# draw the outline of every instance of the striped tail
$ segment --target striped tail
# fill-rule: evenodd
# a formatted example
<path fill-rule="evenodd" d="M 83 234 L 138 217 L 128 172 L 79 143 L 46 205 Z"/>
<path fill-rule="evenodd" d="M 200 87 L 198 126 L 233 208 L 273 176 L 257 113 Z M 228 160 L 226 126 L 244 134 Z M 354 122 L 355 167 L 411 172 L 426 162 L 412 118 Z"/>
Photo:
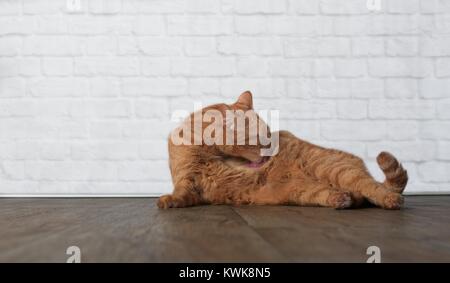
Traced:
<path fill-rule="evenodd" d="M 407 171 L 403 169 L 403 167 L 399 161 L 391 154 L 387 152 L 381 152 L 377 157 L 377 162 L 379 166 L 384 173 L 386 177 L 386 179 L 383 184 L 389 189 L 393 191 L 401 194 L 405 188 L 408 181 L 408 176 Z"/>

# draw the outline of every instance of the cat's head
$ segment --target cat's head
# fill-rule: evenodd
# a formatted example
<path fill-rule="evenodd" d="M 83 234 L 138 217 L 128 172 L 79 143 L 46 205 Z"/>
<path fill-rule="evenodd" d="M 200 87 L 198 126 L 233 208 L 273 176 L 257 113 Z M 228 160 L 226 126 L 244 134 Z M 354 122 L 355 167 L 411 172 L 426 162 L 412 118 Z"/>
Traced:
<path fill-rule="evenodd" d="M 243 92 L 233 104 L 221 104 L 210 106 L 224 113 L 225 109 L 224 128 L 224 134 L 225 143 L 216 147 L 225 155 L 244 158 L 256 165 L 262 163 L 265 157 L 261 153 L 261 149 L 265 148 L 268 146 L 261 143 L 261 136 L 265 137 L 270 136 L 270 130 L 267 124 L 259 116 L 253 108 L 253 100 L 251 91 Z M 227 142 L 231 135 L 235 138 L 233 143 Z"/>
<path fill-rule="evenodd" d="M 271 135 L 270 130 L 266 123 L 260 118 L 253 108 L 253 99 L 250 91 L 246 91 L 240 95 L 234 103 L 230 104 L 222 103 L 208 106 L 191 114 L 180 127 L 191 127 L 182 129 L 181 135 L 185 143 L 183 144 L 190 144 L 206 146 L 208 150 L 217 154 L 225 156 L 238 157 L 248 160 L 253 164 L 261 163 L 265 159 L 261 150 L 270 146 L 266 142 Z M 180 137 L 179 133 L 175 132 L 175 136 Z"/>

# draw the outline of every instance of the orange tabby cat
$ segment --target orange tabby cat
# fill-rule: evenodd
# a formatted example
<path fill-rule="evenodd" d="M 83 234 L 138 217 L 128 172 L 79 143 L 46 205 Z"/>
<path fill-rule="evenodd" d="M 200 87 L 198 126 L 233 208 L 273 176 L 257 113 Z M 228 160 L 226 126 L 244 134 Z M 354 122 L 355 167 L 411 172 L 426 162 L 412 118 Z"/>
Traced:
<path fill-rule="evenodd" d="M 378 155 L 377 161 L 387 179 L 382 183 L 376 181 L 369 173 L 361 159 L 351 154 L 339 150 L 329 149 L 314 145 L 298 138 L 286 131 L 279 131 L 279 153 L 273 156 L 261 158 L 260 151 L 264 146 L 259 143 L 252 145 L 207 145 L 203 142 L 197 145 L 176 145 L 169 138 L 169 151 L 170 167 L 174 189 L 172 194 L 162 196 L 157 203 L 160 208 L 184 207 L 202 204 L 235 204 L 323 206 L 341 209 L 360 206 L 366 201 L 386 209 L 399 209 L 403 202 L 402 193 L 407 183 L 408 175 L 401 165 L 390 153 L 383 152 Z M 253 107 L 251 92 L 244 92 L 235 103 L 230 105 L 224 104 L 213 105 L 203 109 L 202 113 L 212 109 L 223 113 L 227 110 L 236 110 L 251 111 Z M 187 123 L 192 125 L 195 119 L 192 113 Z M 209 124 L 204 122 L 201 125 L 204 132 Z M 245 139 L 250 140 L 250 134 L 246 134 Z M 194 133 L 189 139 L 193 140 Z M 265 123 L 259 119 L 258 123 Z"/>

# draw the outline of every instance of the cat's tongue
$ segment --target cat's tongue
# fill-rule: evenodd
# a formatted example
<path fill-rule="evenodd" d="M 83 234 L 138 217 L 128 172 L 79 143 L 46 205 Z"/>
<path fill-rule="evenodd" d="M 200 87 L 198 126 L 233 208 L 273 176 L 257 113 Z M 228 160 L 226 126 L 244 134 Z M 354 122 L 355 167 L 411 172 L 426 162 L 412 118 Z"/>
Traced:
<path fill-rule="evenodd" d="M 253 161 L 248 163 L 247 166 L 247 167 L 254 168 L 258 168 L 260 167 L 265 163 L 266 159 L 266 158 L 262 158 L 261 160 L 257 161 Z"/>

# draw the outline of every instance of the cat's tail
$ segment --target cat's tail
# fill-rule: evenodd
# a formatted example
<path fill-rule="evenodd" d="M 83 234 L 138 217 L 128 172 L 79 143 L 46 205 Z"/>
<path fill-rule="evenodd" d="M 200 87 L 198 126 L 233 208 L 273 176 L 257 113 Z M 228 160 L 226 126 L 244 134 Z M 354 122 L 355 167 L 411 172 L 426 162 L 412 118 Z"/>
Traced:
<path fill-rule="evenodd" d="M 408 181 L 408 176 L 407 172 L 403 167 L 399 161 L 391 154 L 387 152 L 381 152 L 377 157 L 377 162 L 381 169 L 385 173 L 386 179 L 383 184 L 390 189 L 398 193 L 402 193 Z"/>

